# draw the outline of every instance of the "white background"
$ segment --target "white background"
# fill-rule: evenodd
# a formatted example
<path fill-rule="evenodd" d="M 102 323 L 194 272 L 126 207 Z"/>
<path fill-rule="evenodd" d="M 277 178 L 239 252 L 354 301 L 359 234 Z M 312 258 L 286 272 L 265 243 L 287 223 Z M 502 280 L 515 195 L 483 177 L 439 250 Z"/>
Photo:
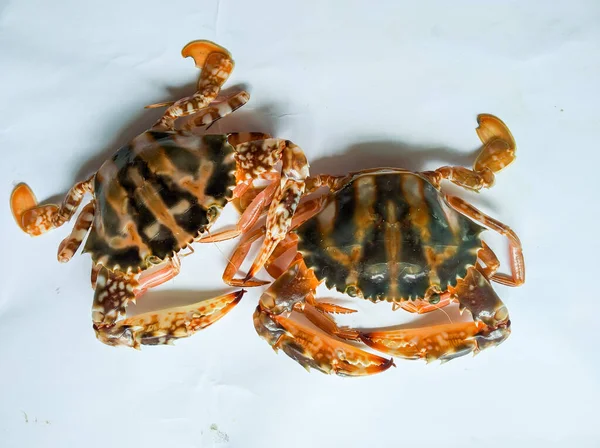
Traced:
<path fill-rule="evenodd" d="M 2 257 L 0 297 L 0 447 L 362 447 L 366 446 L 523 447 L 600 446 L 597 267 L 599 214 L 596 175 L 599 164 L 600 5 L 595 1 L 282 2 L 248 1 L 79 1 L 5 0 L 0 3 L 0 186 Z M 95 340 L 91 322 L 90 256 L 77 256 L 65 266 L 56 261 L 57 244 L 71 231 L 68 225 L 34 240 L 18 230 L 9 212 L 8 199 L 14 184 L 26 180 L 42 200 L 59 200 L 73 183 L 93 173 L 112 152 L 152 124 L 161 111 L 145 111 L 142 106 L 191 94 L 199 71 L 179 54 L 182 47 L 192 39 L 211 39 L 231 50 L 237 65 L 227 86 L 245 84 L 252 92 L 252 102 L 210 131 L 260 130 L 291 139 L 304 148 L 312 163 L 312 173 L 335 172 L 385 165 L 420 170 L 451 164 L 471 165 L 479 142 L 475 132 L 477 113 L 492 113 L 506 121 L 518 142 L 517 161 L 497 176 L 497 185 L 479 195 L 449 188 L 512 227 L 523 240 L 528 280 L 522 288 L 495 287 L 512 314 L 513 334 L 502 346 L 441 365 L 396 360 L 397 367 L 369 378 L 345 379 L 306 371 L 282 353 L 277 356 L 255 332 L 251 318 L 261 289 L 251 290 L 231 313 L 212 327 L 171 347 L 148 347 L 139 352 L 107 347 Z M 196 254 L 184 260 L 182 275 L 141 299 L 134 313 L 159 306 L 194 302 L 227 289 L 219 279 L 232 244 L 198 246 Z M 374 326 L 403 321 L 408 313 L 352 301 L 364 315 L 356 321 Z M 505 259 L 505 241 L 491 237 L 494 248 Z M 231 224 L 236 214 L 230 209 L 221 222 Z"/>

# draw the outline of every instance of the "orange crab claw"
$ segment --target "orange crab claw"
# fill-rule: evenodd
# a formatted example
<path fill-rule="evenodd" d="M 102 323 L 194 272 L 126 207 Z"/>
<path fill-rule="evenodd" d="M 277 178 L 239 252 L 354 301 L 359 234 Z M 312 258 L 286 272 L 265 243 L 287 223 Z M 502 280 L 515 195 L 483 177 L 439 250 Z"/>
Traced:
<path fill-rule="evenodd" d="M 196 67 L 202 69 L 207 58 L 212 53 L 221 53 L 227 55 L 231 60 L 231 55 L 228 50 L 210 41 L 204 40 L 196 40 L 189 43 L 182 49 L 181 53 L 184 58 L 191 57 L 194 59 Z"/>
<path fill-rule="evenodd" d="M 280 349 L 308 370 L 312 368 L 328 374 L 334 373 L 341 376 L 365 376 L 382 372 L 394 365 L 393 359 L 388 359 L 366 352 L 351 345 L 321 334 L 307 327 L 281 315 L 271 315 L 263 311 L 259 306 L 254 315 L 254 323 L 259 335 L 269 342 L 276 351 Z"/>
<path fill-rule="evenodd" d="M 448 360 L 474 350 L 477 346 L 475 337 L 484 325 L 472 322 L 445 324 L 431 327 L 385 331 L 377 331 L 361 334 L 362 341 L 372 348 L 381 352 L 408 359 L 423 359 L 429 362 L 437 359 Z"/>
<path fill-rule="evenodd" d="M 151 345 L 172 344 L 176 339 L 186 338 L 218 321 L 237 305 L 246 291 L 242 290 L 234 292 L 197 303 L 143 314 L 122 320 L 113 325 L 106 326 L 94 325 L 94 329 L 99 340 L 107 345 L 131 347 L 137 349 L 142 345 Z"/>

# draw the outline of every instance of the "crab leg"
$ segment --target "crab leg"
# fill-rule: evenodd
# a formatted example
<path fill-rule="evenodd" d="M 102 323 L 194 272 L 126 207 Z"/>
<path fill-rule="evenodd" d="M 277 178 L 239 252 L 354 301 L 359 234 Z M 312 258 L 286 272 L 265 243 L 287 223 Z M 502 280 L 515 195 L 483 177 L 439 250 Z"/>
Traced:
<path fill-rule="evenodd" d="M 259 132 L 236 132 L 228 135 L 227 141 L 234 147 L 244 143 L 248 143 L 253 141 L 266 140 L 272 138 L 270 134 Z"/>
<path fill-rule="evenodd" d="M 288 234 L 283 241 L 278 244 L 265 264 L 265 268 L 269 275 L 275 279 L 282 275 L 285 271 L 285 267 L 281 267 L 277 265 L 277 261 L 286 253 L 293 248 L 297 248 L 298 238 L 296 234 Z M 294 217 L 297 218 L 298 214 Z"/>
<path fill-rule="evenodd" d="M 244 90 L 220 101 L 217 97 L 217 100 L 196 114 L 191 119 L 180 127 L 184 130 L 190 130 L 204 126 L 208 129 L 218 120 L 230 114 L 244 105 L 250 100 L 250 94 Z"/>
<path fill-rule="evenodd" d="M 308 194 L 313 192 L 322 187 L 328 187 L 332 191 L 336 191 L 346 183 L 348 176 L 340 176 L 320 174 L 319 175 L 311 176 L 306 179 L 306 193 Z"/>
<path fill-rule="evenodd" d="M 484 263 L 485 267 L 479 263 L 477 267 L 480 272 L 490 281 L 500 266 L 499 260 L 495 254 L 487 244 L 482 240 L 482 247 L 478 253 L 478 259 Z"/>
<path fill-rule="evenodd" d="M 198 242 L 211 242 L 220 241 L 237 237 L 241 234 L 246 232 L 254 226 L 262 214 L 264 209 L 270 202 L 276 191 L 278 185 L 279 175 L 275 174 L 274 176 L 268 176 L 272 178 L 272 183 L 260 192 L 252 201 L 243 213 L 238 221 L 235 229 L 227 230 L 210 235 L 210 236 L 201 238 Z"/>
<path fill-rule="evenodd" d="M 102 266 L 93 270 L 92 281 L 95 293 L 92 311 L 94 325 L 103 326 L 112 325 L 119 319 L 125 316 L 127 303 L 133 302 L 147 290 L 162 284 L 178 275 L 180 270 L 180 262 L 178 257 L 174 257 L 166 264 L 154 270 L 145 271 L 143 275 L 131 273 L 126 273 L 111 271 Z"/>
<path fill-rule="evenodd" d="M 175 119 L 198 113 L 210 105 L 216 98 L 221 88 L 232 72 L 234 64 L 229 52 L 223 48 L 209 41 L 192 41 L 182 49 L 182 56 L 187 57 L 191 56 L 194 60 L 197 67 L 201 69 L 201 72 L 197 87 L 197 92 L 193 95 L 179 100 L 170 105 L 163 115 L 151 129 L 158 130 L 174 130 Z M 230 113 L 232 108 L 226 101 L 220 104 L 223 108 L 218 115 Z M 161 103 L 150 107 L 159 107 L 170 103 Z M 212 120 L 212 115 L 204 115 Z"/>
<path fill-rule="evenodd" d="M 252 280 L 244 282 L 244 281 L 233 278 L 240 268 L 252 245 L 256 240 L 262 237 L 266 233 L 266 229 L 263 226 L 246 235 L 240 244 L 239 244 L 228 262 L 222 277 L 225 283 L 231 286 L 239 286 L 242 282 L 246 287 L 261 286 L 269 283 L 268 281 Z"/>
<path fill-rule="evenodd" d="M 424 300 L 412 301 L 403 301 L 399 303 L 394 303 L 393 311 L 400 308 L 412 313 L 422 314 L 431 312 L 436 311 L 448 305 L 454 301 L 450 294 L 446 294 L 441 297 L 439 302 L 435 304 L 431 304 L 430 302 Z"/>
<path fill-rule="evenodd" d="M 255 280 L 245 281 L 233 278 L 239 270 L 253 243 L 257 240 L 265 235 L 266 230 L 263 225 L 247 235 L 237 247 L 227 265 L 222 277 L 224 282 L 232 286 L 238 286 L 243 283 L 245 287 L 260 286 L 270 283 L 269 281 Z M 297 237 L 290 233 L 275 249 L 265 264 L 265 268 L 273 278 L 277 278 L 285 271 L 275 265 L 276 261 L 286 252 L 297 244 Z"/>
<path fill-rule="evenodd" d="M 506 308 L 483 275 L 476 268 L 470 268 L 465 278 L 460 282 L 455 291 L 461 308 L 465 308 L 471 312 L 474 322 L 456 323 L 423 328 L 386 331 L 365 332 L 360 335 L 363 342 L 375 349 L 393 355 L 409 359 L 424 359 L 429 362 L 437 359 L 447 361 L 471 352 L 475 354 L 491 346 L 500 345 L 510 334 L 510 322 L 508 312 Z"/>
<path fill-rule="evenodd" d="M 93 222 L 95 210 L 95 202 L 92 201 L 83 208 L 77 219 L 70 235 L 62 241 L 59 246 L 57 258 L 59 262 L 68 262 L 73 256 L 81 244 Z"/>
<path fill-rule="evenodd" d="M 242 240 L 236 249 L 223 275 L 223 280 L 228 284 L 232 286 L 252 286 L 265 284 L 269 282 L 257 280 L 233 279 L 248 253 L 253 242 L 266 234 L 266 227 L 265 225 Z M 321 211 L 326 199 L 325 195 L 307 201 L 299 205 L 295 213 L 288 231 L 290 231 L 298 227 Z M 297 236 L 288 234 L 283 241 L 276 245 L 264 265 L 268 273 L 274 278 L 278 278 L 284 271 L 275 264 L 279 257 L 292 248 L 297 242 Z M 321 187 L 327 186 L 332 190 L 338 187 L 339 182 L 344 180 L 346 176 L 317 175 L 307 178 L 305 194 L 309 194 L 315 191 Z"/>
<path fill-rule="evenodd" d="M 517 287 L 525 282 L 525 268 L 522 248 L 520 240 L 513 230 L 507 226 L 483 213 L 465 201 L 457 197 L 446 195 L 446 198 L 452 207 L 479 223 L 499 233 L 509 239 L 511 275 L 500 273 L 492 273 L 490 280 L 509 286 Z M 491 249 L 486 249 L 491 253 Z M 487 258 L 491 257 L 487 254 Z"/>
<path fill-rule="evenodd" d="M 305 301 L 297 304 L 295 309 L 300 311 L 316 326 L 328 334 L 347 340 L 360 341 L 360 333 L 356 330 L 339 327 L 335 321 L 327 313 L 341 310 L 342 313 L 351 313 L 357 311 L 341 307 L 337 307 L 332 304 L 320 304 L 316 302 L 312 294 L 308 294 Z"/>
<path fill-rule="evenodd" d="M 253 243 L 257 240 L 265 235 L 266 230 L 263 225 L 247 235 L 237 247 L 227 265 L 222 277 L 224 282 L 232 286 L 238 286 L 243 283 L 246 286 L 252 287 L 264 285 L 270 283 L 269 281 L 255 280 L 251 280 L 244 282 L 241 280 L 233 278 L 239 270 Z M 290 234 L 278 245 L 265 265 L 265 267 L 271 276 L 275 278 L 279 277 L 284 272 L 280 268 L 274 265 L 281 255 L 296 245 L 297 239 L 296 235 Z"/>
<path fill-rule="evenodd" d="M 217 242 L 234 238 L 246 232 L 254 226 L 258 220 L 263 214 L 264 208 L 271 202 L 272 198 L 276 191 L 280 176 L 278 173 L 267 172 L 259 177 L 270 182 L 268 186 L 256 191 L 249 204 L 245 206 L 242 214 L 235 228 L 214 233 L 207 236 L 202 236 L 196 242 L 206 243 Z M 239 134 L 231 134 L 229 138 L 235 140 L 252 141 L 258 137 L 262 137 L 268 134 L 256 133 L 241 133 Z M 247 182 L 241 182 L 235 189 L 233 193 L 234 199 L 247 195 L 248 190 L 251 188 L 251 184 Z"/>
<path fill-rule="evenodd" d="M 442 179 L 446 179 L 464 188 L 476 191 L 493 186 L 495 175 L 494 174 L 510 164 L 515 160 L 516 143 L 508 127 L 497 117 L 487 114 L 482 114 L 478 116 L 479 126 L 476 130 L 484 146 L 476 160 L 472 170 L 462 167 L 456 167 L 444 166 L 433 172 L 424 173 L 438 186 Z"/>
<path fill-rule="evenodd" d="M 248 176 L 244 170 L 238 170 L 236 177 L 237 185 L 234 191 L 234 195 L 233 204 L 240 213 L 243 213 L 248 206 L 261 191 L 264 190 L 265 186 L 256 187 L 253 183 L 254 179 Z M 234 148 L 241 144 L 259 140 L 264 140 L 272 138 L 270 134 L 255 132 L 241 132 L 229 134 L 228 141 Z M 276 180 L 280 180 L 280 173 L 268 172 L 263 175 L 258 177 L 265 179 Z"/>
<path fill-rule="evenodd" d="M 236 204 L 236 208 L 242 213 L 252 200 L 264 187 L 254 187 L 248 182 L 241 182 L 234 192 L 237 196 L 241 196 Z M 312 193 L 322 186 L 329 186 L 330 190 L 338 185 L 338 181 L 345 178 L 345 176 L 318 175 L 306 179 L 305 195 Z M 229 141 L 233 146 L 237 146 L 233 142 L 232 136 L 229 136 Z M 241 179 L 243 181 L 245 174 L 242 169 L 241 174 L 242 174 Z M 268 135 L 262 139 L 271 138 Z"/>
<path fill-rule="evenodd" d="M 306 158 L 301 148 L 288 140 L 274 139 L 270 139 L 262 141 L 254 141 L 236 146 L 236 154 L 240 175 L 252 179 L 264 172 L 272 171 L 275 164 L 281 159 L 282 165 L 282 178 L 281 183 L 269 208 L 266 225 L 267 231 L 265 240 L 244 281 L 250 280 L 264 265 L 277 245 L 284 239 L 290 227 L 294 214 L 305 188 L 305 181 L 309 173 L 309 166 Z"/>
<path fill-rule="evenodd" d="M 344 376 L 363 376 L 381 372 L 394 365 L 392 360 L 376 356 L 325 335 L 320 334 L 308 327 L 292 320 L 288 317 L 292 310 L 302 311 L 304 301 L 308 294 L 312 294 L 319 283 L 312 273 L 306 269 L 301 257 L 297 256 L 288 270 L 275 281 L 263 294 L 254 315 L 254 324 L 258 334 L 270 344 L 276 351 L 280 349 L 307 369 L 312 368 L 328 374 L 333 373 Z M 332 330 L 331 324 L 328 320 L 323 326 Z"/>
<path fill-rule="evenodd" d="M 234 252 L 223 275 L 224 282 L 232 286 L 259 286 L 269 282 L 258 280 L 235 279 L 234 277 L 240 268 L 252 245 L 255 241 L 267 234 L 267 230 L 266 226 L 262 226 L 246 236 L 239 244 Z M 274 278 L 278 278 L 284 271 L 275 265 L 278 258 L 294 246 L 297 242 L 297 236 L 292 234 L 287 234 L 285 238 L 279 243 L 275 247 L 265 263 L 265 267 L 269 273 Z M 319 197 L 303 203 L 299 205 L 292 220 L 289 230 L 293 230 L 308 220 L 320 211 L 325 201 L 325 197 Z"/>
<path fill-rule="evenodd" d="M 13 216 L 22 230 L 32 236 L 38 236 L 69 221 L 79 206 L 86 192 L 91 192 L 93 189 L 93 175 L 90 179 L 78 183 L 70 189 L 64 200 L 60 207 L 54 204 L 38 206 L 35 196 L 27 184 L 22 183 L 16 186 L 11 195 L 10 203 Z"/>
<path fill-rule="evenodd" d="M 99 272 L 103 267 L 104 266 L 98 264 L 94 264 L 92 267 L 90 278 L 92 289 L 96 290 L 96 284 Z"/>

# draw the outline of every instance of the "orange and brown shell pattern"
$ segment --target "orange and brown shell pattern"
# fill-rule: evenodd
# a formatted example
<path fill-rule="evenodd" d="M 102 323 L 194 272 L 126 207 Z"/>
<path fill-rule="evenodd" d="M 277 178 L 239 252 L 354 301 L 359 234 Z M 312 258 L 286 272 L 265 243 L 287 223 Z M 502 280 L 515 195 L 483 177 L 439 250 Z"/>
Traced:
<path fill-rule="evenodd" d="M 233 148 L 225 135 L 198 136 L 181 132 L 147 131 L 122 148 L 98 170 L 94 180 L 95 217 L 83 251 L 90 253 L 94 262 L 110 269 L 129 273 L 144 270 L 169 258 L 205 233 L 220 214 L 221 210 L 232 197 L 236 182 L 236 165 Z"/>
<path fill-rule="evenodd" d="M 469 219 L 451 207 L 437 189 L 423 175 L 404 171 L 383 170 L 376 173 L 359 173 L 351 177 L 340 190 L 329 193 L 322 211 L 297 229 L 298 251 L 302 254 L 307 267 L 313 270 L 317 279 L 324 280 L 328 288 L 374 301 L 384 300 L 394 302 L 405 300 L 420 300 L 433 291 L 441 292 L 457 285 L 458 279 L 464 278 L 468 268 L 475 265 L 481 244 L 480 234 L 485 228 Z"/>

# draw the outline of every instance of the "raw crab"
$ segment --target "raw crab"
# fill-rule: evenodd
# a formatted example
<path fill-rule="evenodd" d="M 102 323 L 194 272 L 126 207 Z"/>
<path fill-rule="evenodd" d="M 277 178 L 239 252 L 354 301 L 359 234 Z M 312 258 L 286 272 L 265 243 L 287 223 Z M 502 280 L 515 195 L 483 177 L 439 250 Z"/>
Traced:
<path fill-rule="evenodd" d="M 265 263 L 266 270 L 276 279 L 262 295 L 254 316 L 255 330 L 276 350 L 281 349 L 304 367 L 341 375 L 367 375 L 385 370 L 392 365 L 393 360 L 377 356 L 331 337 L 363 343 L 382 352 L 409 359 L 446 360 L 500 344 L 511 334 L 508 310 L 490 286 L 490 280 L 509 286 L 522 285 L 525 275 L 521 243 L 513 231 L 460 199 L 443 193 L 439 185 L 444 178 L 473 191 L 491 187 L 495 174 L 515 159 L 515 142 L 505 123 L 490 115 L 479 115 L 477 132 L 484 146 L 472 170 L 461 167 L 443 167 L 435 171 L 417 173 L 393 168 L 367 170 L 343 176 L 320 175 L 307 179 L 307 194 L 327 186 L 328 193 L 301 203 L 292 222 L 292 230 Z M 427 313 L 456 301 L 472 314 L 473 321 L 398 330 L 365 331 L 339 327 L 329 315 L 336 313 L 349 313 L 355 310 L 315 300 L 316 289 L 323 281 L 328 288 L 375 302 L 387 301 L 410 312 Z M 500 262 L 479 235 L 487 227 L 507 237 L 511 248 L 511 275 L 496 273 Z M 232 285 L 242 285 L 257 271 L 251 271 L 245 279 L 233 279 L 254 241 L 265 233 L 264 227 L 245 235 L 234 254 L 224 277 Z M 285 272 L 277 266 L 277 259 L 295 246 L 298 252 Z M 301 313 L 329 337 L 289 318 L 292 311 Z"/>
<path fill-rule="evenodd" d="M 192 56 L 201 71 L 196 94 L 173 103 L 164 103 L 149 107 L 169 106 L 160 120 L 151 128 L 120 149 L 87 180 L 77 184 L 70 190 L 61 206 L 39 205 L 28 186 L 22 183 L 14 189 L 10 202 L 12 212 L 21 229 L 34 237 L 69 222 L 87 192 L 94 197 L 79 214 L 71 234 L 59 245 L 58 258 L 62 263 L 70 260 L 88 234 L 83 251 L 90 253 L 93 261 L 92 284 L 95 289 L 92 318 L 97 337 L 105 344 L 138 347 L 142 344 L 161 344 L 188 336 L 220 319 L 240 300 L 243 290 L 191 305 L 123 319 L 128 302 L 133 301 L 145 291 L 174 277 L 180 270 L 179 253 L 193 242 L 214 242 L 236 237 L 251 227 L 268 206 L 268 225 L 273 240 L 262 248 L 266 256 L 285 237 L 296 207 L 304 190 L 304 181 L 308 174 L 308 164 L 301 149 L 289 141 L 269 138 L 267 134 L 249 133 L 199 136 L 190 130 L 209 124 L 238 108 L 249 100 L 248 93 L 241 92 L 223 100 L 216 99 L 221 87 L 233 70 L 233 62 L 228 51 L 208 41 L 194 41 L 183 48 L 182 56 Z M 269 185 L 251 200 L 235 228 L 210 235 L 209 230 L 225 205 L 232 199 L 255 193 L 251 183 L 258 178 L 270 181 Z M 184 129 L 175 130 L 176 118 L 193 115 Z M 282 160 L 281 175 L 274 167 Z"/>

